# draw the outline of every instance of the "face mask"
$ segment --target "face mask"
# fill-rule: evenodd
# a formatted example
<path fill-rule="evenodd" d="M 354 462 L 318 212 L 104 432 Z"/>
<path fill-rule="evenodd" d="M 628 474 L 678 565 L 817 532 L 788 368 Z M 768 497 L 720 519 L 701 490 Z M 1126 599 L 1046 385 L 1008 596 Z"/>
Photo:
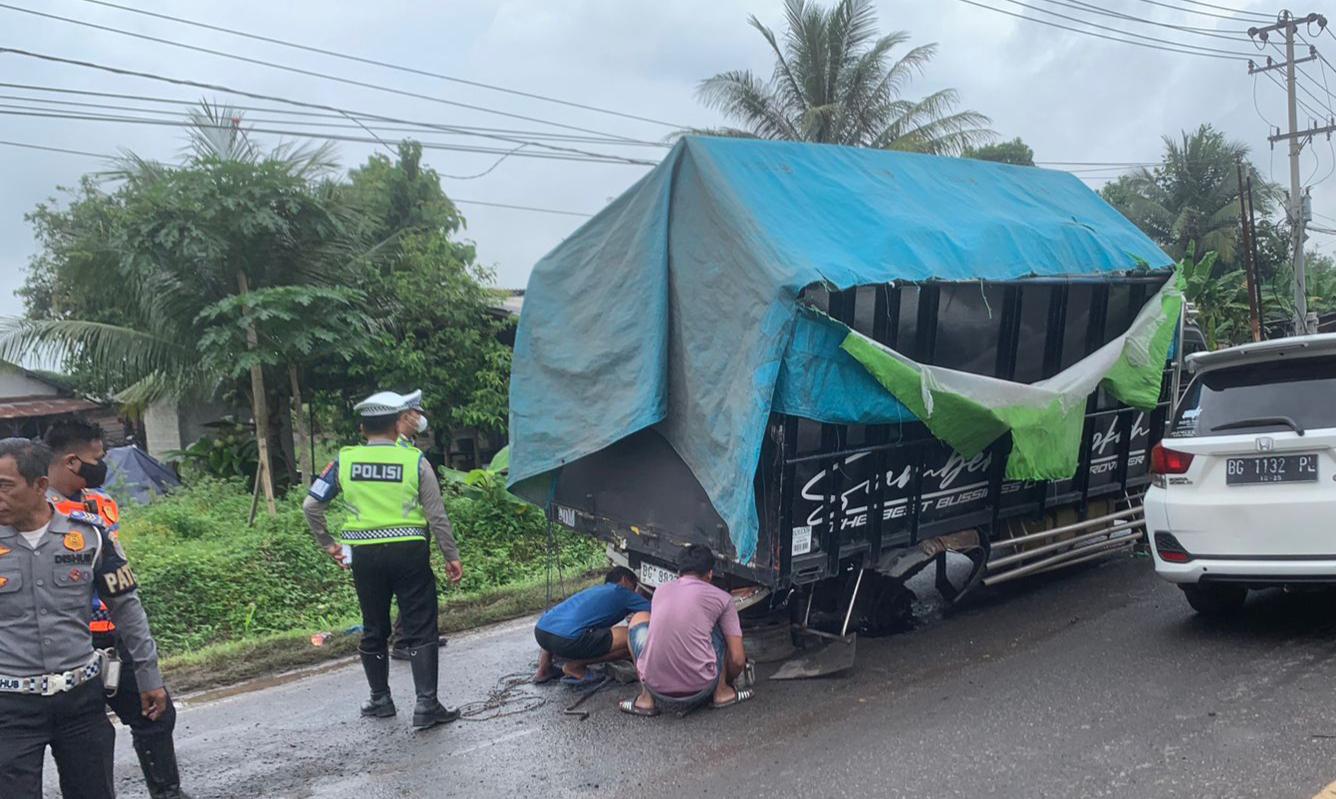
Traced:
<path fill-rule="evenodd" d="M 99 488 L 104 484 L 108 471 L 108 467 L 105 461 L 98 461 L 91 463 L 79 459 L 79 467 L 75 473 L 86 483 L 87 488 Z"/>
<path fill-rule="evenodd" d="M 419 435 L 427 431 L 429 424 L 428 419 L 425 415 L 419 412 L 416 425 L 416 431 Z"/>

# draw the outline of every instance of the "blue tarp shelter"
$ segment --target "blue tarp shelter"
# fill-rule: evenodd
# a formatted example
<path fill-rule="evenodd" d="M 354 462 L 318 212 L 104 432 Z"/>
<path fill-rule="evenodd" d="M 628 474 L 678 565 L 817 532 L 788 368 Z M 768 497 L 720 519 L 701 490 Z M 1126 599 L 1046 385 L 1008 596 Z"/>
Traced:
<path fill-rule="evenodd" d="M 132 500 L 142 504 L 147 502 L 155 496 L 166 493 L 173 488 L 180 485 L 180 481 L 170 469 L 139 448 L 132 446 L 110 448 L 106 455 L 108 470 L 106 485 L 114 497 L 122 502 Z"/>
<path fill-rule="evenodd" d="M 757 521 L 753 481 L 768 415 L 774 410 L 831 423 L 889 423 L 914 417 L 839 347 L 843 335 L 799 308 L 799 294 L 814 283 L 842 290 L 863 284 L 935 281 L 995 281 L 1037 276 L 1088 276 L 1168 267 L 1171 261 L 1153 242 L 1070 173 L 968 160 L 824 145 L 686 136 L 663 162 L 541 260 L 532 272 L 517 333 L 511 381 L 511 486 L 540 504 L 560 468 L 650 426 L 667 440 L 701 485 L 728 528 L 737 561 L 750 564 L 756 549 Z"/>

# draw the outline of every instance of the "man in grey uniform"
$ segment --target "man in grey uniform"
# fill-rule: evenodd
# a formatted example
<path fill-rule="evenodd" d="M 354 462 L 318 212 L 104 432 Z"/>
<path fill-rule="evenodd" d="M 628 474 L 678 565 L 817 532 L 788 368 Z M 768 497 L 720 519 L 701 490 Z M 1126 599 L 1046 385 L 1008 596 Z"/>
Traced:
<path fill-rule="evenodd" d="M 32 798 L 42 795 L 42 773 L 45 748 L 52 748 L 64 799 L 110 799 L 115 796 L 113 779 L 114 733 L 104 707 L 103 658 L 94 651 L 89 627 L 94 587 L 105 604 L 135 664 L 144 716 L 155 720 L 166 712 L 167 698 L 148 621 L 136 591 L 137 582 L 118 545 L 97 526 L 72 520 L 54 510 L 47 497 L 50 450 L 42 443 L 10 437 L 0 441 L 0 620 L 0 766 L 0 795 Z"/>

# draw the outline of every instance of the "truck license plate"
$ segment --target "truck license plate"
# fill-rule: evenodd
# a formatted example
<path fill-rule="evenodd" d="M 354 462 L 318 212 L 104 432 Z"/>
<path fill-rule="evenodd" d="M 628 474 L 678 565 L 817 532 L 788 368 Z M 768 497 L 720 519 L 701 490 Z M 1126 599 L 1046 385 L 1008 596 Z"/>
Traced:
<path fill-rule="evenodd" d="M 1256 457 L 1230 458 L 1226 460 L 1226 481 L 1228 485 L 1300 482 L 1314 482 L 1318 480 L 1318 456 L 1314 454 L 1293 454 Z"/>
<path fill-rule="evenodd" d="M 652 587 L 657 587 L 665 583 L 676 579 L 677 575 L 670 570 L 648 562 L 642 562 L 639 567 L 639 579 L 642 584 Z"/>

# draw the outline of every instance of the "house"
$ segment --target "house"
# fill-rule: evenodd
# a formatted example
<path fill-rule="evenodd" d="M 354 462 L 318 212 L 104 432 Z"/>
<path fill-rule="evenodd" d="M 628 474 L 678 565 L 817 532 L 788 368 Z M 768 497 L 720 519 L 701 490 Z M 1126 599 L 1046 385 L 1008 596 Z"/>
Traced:
<path fill-rule="evenodd" d="M 100 424 L 106 435 L 108 446 L 116 446 L 126 443 L 132 433 L 114 407 L 77 396 L 74 391 L 57 377 L 23 368 L 0 360 L 0 437 L 16 437 L 33 438 L 42 436 L 53 422 L 78 415 Z"/>

